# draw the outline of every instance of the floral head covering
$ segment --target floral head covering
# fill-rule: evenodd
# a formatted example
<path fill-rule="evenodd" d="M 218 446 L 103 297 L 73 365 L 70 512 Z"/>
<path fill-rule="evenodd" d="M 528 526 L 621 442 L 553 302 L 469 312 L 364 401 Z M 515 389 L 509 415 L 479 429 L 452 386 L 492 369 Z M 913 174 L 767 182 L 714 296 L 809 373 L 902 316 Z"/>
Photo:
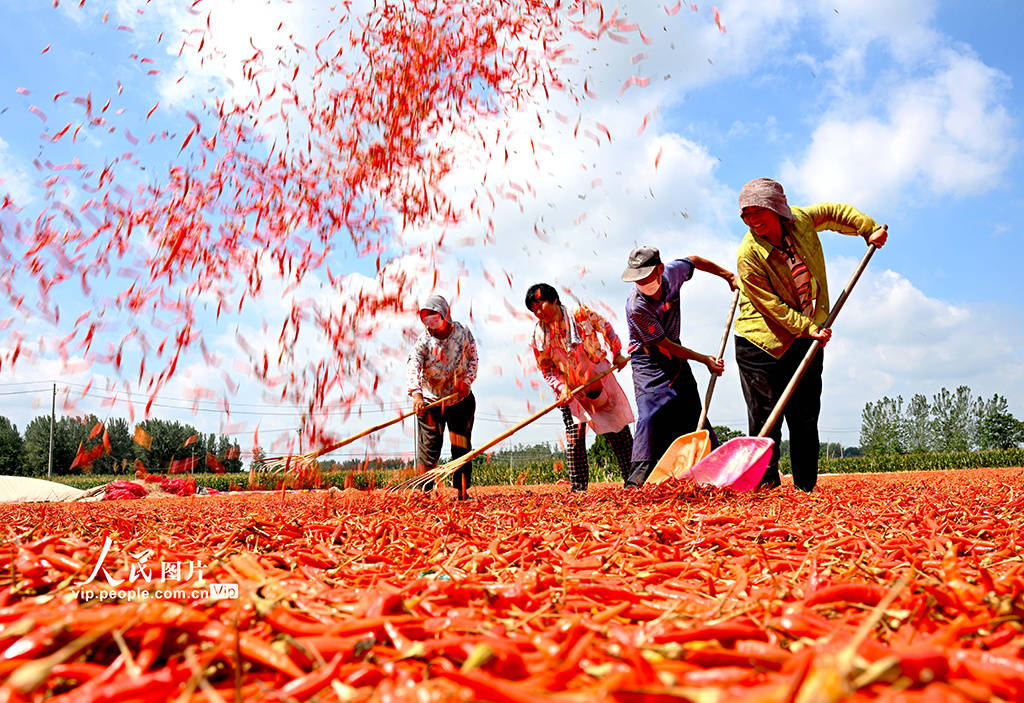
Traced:
<path fill-rule="evenodd" d="M 769 178 L 763 177 L 748 182 L 742 189 L 739 196 L 739 204 L 741 212 L 748 207 L 762 207 L 772 211 L 779 215 L 782 219 L 790 222 L 794 219 L 781 184 Z"/>

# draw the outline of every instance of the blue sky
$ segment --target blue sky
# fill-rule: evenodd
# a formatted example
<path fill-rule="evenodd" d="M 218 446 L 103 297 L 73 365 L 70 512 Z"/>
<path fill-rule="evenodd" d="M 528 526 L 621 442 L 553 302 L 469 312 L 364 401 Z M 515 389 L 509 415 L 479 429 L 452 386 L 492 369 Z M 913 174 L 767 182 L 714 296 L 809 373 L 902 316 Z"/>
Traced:
<path fill-rule="evenodd" d="M 826 357 L 821 436 L 855 446 L 864 402 L 967 385 L 978 395 L 1004 394 L 1017 418 L 1024 418 L 1024 317 L 1018 305 L 1024 245 L 1014 231 L 1022 206 L 1020 27 L 1024 26 L 1024 5 L 1007 0 L 976 3 L 848 0 L 827 2 L 721 1 L 722 34 L 715 25 L 708 4 L 669 15 L 661 3 L 621 3 L 620 8 L 652 41 L 571 38 L 575 62 L 560 66 L 570 91 L 534 100 L 475 127 L 509 149 L 481 148 L 479 139 L 445 137 L 460 159 L 445 186 L 464 205 L 476 194 L 527 191 L 517 202 L 497 197 L 494 209 L 449 231 L 426 227 L 401 233 L 406 245 L 446 240 L 430 259 L 394 245 L 388 275 L 404 272 L 415 280 L 410 298 L 427 295 L 434 268 L 458 318 L 470 323 L 480 343 L 478 445 L 550 399 L 525 348 L 531 322 L 522 313 L 522 295 L 532 282 L 547 280 L 608 312 L 623 336 L 622 306 L 629 288 L 618 280 L 627 252 L 638 243 L 659 245 L 666 257 L 699 254 L 732 268 L 744 228 L 736 214 L 736 195 L 746 181 L 765 174 L 783 181 L 793 205 L 829 200 L 847 201 L 890 226 L 890 242 L 874 259 L 839 321 Z M 175 153 L 190 125 L 185 110 L 204 117 L 203 99 L 247 96 L 237 68 L 251 40 L 271 43 L 280 21 L 301 40 L 317 39 L 330 24 L 329 2 L 247 3 L 204 0 L 202 16 L 188 14 L 189 3 L 89 2 L 6 3 L 1 53 L 7 68 L 0 80 L 0 186 L 25 206 L 22 219 L 41 210 L 46 173 L 31 164 L 40 154 L 58 164 L 77 156 L 95 166 L 134 150 L 139 166 L 121 171 L 123 180 L 146 179 L 194 156 Z M 297 299 L 328 307 L 375 283 L 373 260 L 359 260 L 341 247 L 331 270 L 350 274 L 339 291 L 313 275 L 295 292 L 268 283 L 265 296 L 236 316 L 201 316 L 202 339 L 222 357 L 212 367 L 196 352 L 183 359 L 160 414 L 249 436 L 258 423 L 263 441 L 291 439 L 301 420 L 247 376 L 248 355 L 236 342 L 236 333 L 273 351 L 282 317 Z M 88 296 L 71 283 L 55 289 L 62 321 L 50 325 L 33 312 L 14 313 L 0 345 L 9 354 L 15 331 L 33 343 L 34 353 L 0 369 L 1 411 L 20 426 L 45 410 L 50 379 L 74 389 L 132 385 L 110 367 L 74 354 L 66 364 L 54 356 L 51 341 L 67 334 L 76 315 L 127 286 L 115 273 Z M 379 419 L 403 402 L 404 350 L 418 323 L 410 316 L 383 317 L 364 341 L 384 382 L 375 401 L 360 399 L 364 417 L 327 423 L 339 435 Z M 723 283 L 698 275 L 683 291 L 683 343 L 706 353 L 717 347 L 730 297 Z M 54 132 L 82 115 L 71 99 L 88 91 L 117 131 L 84 130 L 77 143 L 45 144 L 39 128 Z M 710 414 L 713 421 L 745 430 L 745 413 L 730 349 Z M 863 251 L 860 241 L 824 233 L 831 288 L 838 293 Z M 151 321 L 112 316 L 96 345 L 115 344 L 136 326 L 155 342 L 160 332 Z M 199 27 L 209 10 L 213 21 L 202 65 L 194 51 L 177 55 L 183 30 Z M 300 368 L 332 354 L 312 330 L 304 330 L 291 363 Z M 556 441 L 560 424 L 551 417 L 523 431 L 514 441 Z M 79 411 L 127 416 L 93 391 L 76 404 Z M 401 452 L 412 446 L 408 427 L 379 437 L 379 450 Z M 235 412 L 226 426 L 208 392 L 227 398 Z M 150 147 L 144 141 L 155 128 L 177 135 Z M 621 90 L 631 75 L 650 77 L 650 85 Z M 14 282 L 32 300 L 34 286 L 16 272 Z M 3 240 L 18 263 L 7 216 Z M 495 221 L 494 244 L 483 244 L 489 216 Z M 577 100 L 584 80 L 595 97 Z M 571 134 L 576 123 L 599 138 Z M 48 115 L 45 123 L 28 110 L 33 104 Z M 129 148 L 124 129 L 143 142 Z M 193 420 L 190 397 L 204 409 Z M 619 379 L 631 395 L 628 369 Z"/>

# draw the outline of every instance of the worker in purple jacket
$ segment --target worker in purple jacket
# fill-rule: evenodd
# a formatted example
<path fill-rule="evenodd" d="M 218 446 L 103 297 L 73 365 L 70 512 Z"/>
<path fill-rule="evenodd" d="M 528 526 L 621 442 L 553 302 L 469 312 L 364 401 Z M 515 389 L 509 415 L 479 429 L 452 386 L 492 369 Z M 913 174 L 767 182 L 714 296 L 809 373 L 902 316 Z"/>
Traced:
<path fill-rule="evenodd" d="M 702 257 L 692 256 L 663 264 L 657 247 L 643 246 L 631 251 L 622 281 L 635 283 L 625 305 L 630 344 L 631 363 L 638 414 L 632 456 L 632 473 L 626 486 L 641 487 L 663 454 L 678 436 L 695 430 L 702 408 L 699 391 L 688 361 L 693 360 L 704 364 L 712 374 L 720 375 L 724 369 L 723 360 L 685 348 L 680 341 L 680 289 L 692 276 L 695 269 L 722 277 L 734 291 L 739 286 L 735 274 Z M 707 423 L 712 447 L 717 447 L 719 443 L 709 419 Z"/>

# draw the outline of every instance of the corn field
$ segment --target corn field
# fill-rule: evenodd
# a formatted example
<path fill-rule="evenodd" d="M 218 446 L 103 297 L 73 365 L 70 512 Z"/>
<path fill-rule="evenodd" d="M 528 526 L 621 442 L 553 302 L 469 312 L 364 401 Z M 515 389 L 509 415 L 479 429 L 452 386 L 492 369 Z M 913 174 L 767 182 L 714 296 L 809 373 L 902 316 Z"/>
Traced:
<path fill-rule="evenodd" d="M 967 452 L 895 454 L 841 458 L 819 459 L 819 473 L 857 473 L 942 470 L 1000 467 L 1017 467 L 1024 466 L 1024 448 Z M 789 458 L 787 457 L 780 461 L 780 470 L 784 473 L 791 473 Z"/>

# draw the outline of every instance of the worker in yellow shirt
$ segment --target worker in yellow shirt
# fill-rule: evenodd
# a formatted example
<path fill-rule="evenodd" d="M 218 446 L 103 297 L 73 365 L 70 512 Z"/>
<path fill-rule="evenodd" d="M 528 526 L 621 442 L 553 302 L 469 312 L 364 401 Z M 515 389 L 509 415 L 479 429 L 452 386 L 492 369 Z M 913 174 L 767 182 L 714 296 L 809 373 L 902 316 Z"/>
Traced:
<path fill-rule="evenodd" d="M 748 428 L 751 435 L 758 434 L 815 338 L 824 346 L 831 337 L 831 329 L 820 329 L 830 312 L 824 255 L 818 233 L 824 229 L 863 237 L 868 244 L 885 245 L 887 229 L 849 205 L 822 202 L 805 208 L 789 207 L 782 185 L 770 178 L 758 178 L 746 184 L 739 195 L 740 216 L 749 229 L 739 247 L 737 267 L 741 291 L 739 316 L 735 325 L 736 359 L 748 412 Z M 816 486 L 819 449 L 818 425 L 824 352 L 819 350 L 782 413 L 789 430 L 794 486 L 809 493 Z M 771 462 L 760 484 L 764 487 L 780 486 L 778 466 L 781 423 L 777 423 L 769 436 L 775 440 Z"/>

